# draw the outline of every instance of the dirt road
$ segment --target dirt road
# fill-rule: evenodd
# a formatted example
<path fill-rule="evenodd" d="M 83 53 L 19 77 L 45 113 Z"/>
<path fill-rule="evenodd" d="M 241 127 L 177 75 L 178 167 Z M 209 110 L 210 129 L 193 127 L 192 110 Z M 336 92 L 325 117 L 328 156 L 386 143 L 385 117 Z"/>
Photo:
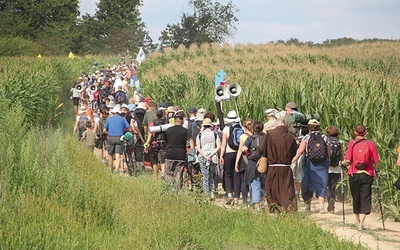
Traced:
<path fill-rule="evenodd" d="M 322 229 L 329 231 L 335 234 L 338 238 L 353 242 L 356 244 L 361 243 L 362 245 L 371 249 L 390 250 L 400 249 L 400 222 L 395 222 L 389 219 L 385 220 L 385 229 L 384 231 L 381 218 L 379 213 L 372 213 L 366 217 L 365 226 L 366 230 L 362 231 L 358 231 L 358 229 L 355 225 L 355 219 L 351 205 L 345 204 L 344 210 L 345 212 L 345 223 L 343 223 L 342 203 L 336 203 L 335 213 L 326 213 L 322 214 L 316 213 L 307 213 L 316 223 L 320 225 Z M 242 208 L 244 207 L 234 207 L 225 205 L 226 200 L 221 193 L 215 201 L 215 204 L 230 209 L 235 209 Z M 304 213 L 305 206 L 302 202 L 299 206 L 299 212 Z M 311 203 L 316 204 L 316 200 Z M 312 205 L 312 211 L 314 210 Z M 327 204 L 325 206 L 326 209 Z"/>

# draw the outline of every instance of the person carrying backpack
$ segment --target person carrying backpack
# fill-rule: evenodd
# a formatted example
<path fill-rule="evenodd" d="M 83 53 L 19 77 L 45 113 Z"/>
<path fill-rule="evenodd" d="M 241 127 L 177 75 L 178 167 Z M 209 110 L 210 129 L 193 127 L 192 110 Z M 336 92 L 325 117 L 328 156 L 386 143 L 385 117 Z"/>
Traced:
<path fill-rule="evenodd" d="M 349 183 L 353 201 L 353 213 L 355 214 L 356 224 L 360 231 L 365 229 L 364 224 L 366 216 L 371 213 L 372 182 L 377 175 L 379 158 L 374 142 L 365 138 L 367 131 L 363 124 L 359 124 L 354 128 L 355 139 L 350 141 L 344 158 L 345 160 L 340 163 L 343 165 L 350 165 L 347 172 L 349 179 Z"/>
<path fill-rule="evenodd" d="M 123 92 L 123 86 L 121 85 L 118 86 L 118 90 L 115 94 L 115 101 L 116 103 L 121 105 L 124 104 L 128 104 L 128 99 L 126 94 L 124 90 Z"/>
<path fill-rule="evenodd" d="M 211 130 L 212 126 L 212 122 L 210 118 L 205 118 L 202 123 L 204 130 L 200 133 L 198 135 L 196 139 L 196 149 L 199 155 L 199 160 L 200 168 L 202 175 L 202 182 L 203 192 L 210 197 L 208 198 L 214 199 L 214 193 L 215 189 L 214 176 L 216 166 L 218 163 L 218 156 L 217 154 L 220 148 L 220 140 L 216 132 Z"/>
<path fill-rule="evenodd" d="M 326 198 L 328 202 L 328 206 L 327 211 L 330 212 L 334 212 L 335 208 L 336 194 L 336 187 L 341 176 L 341 168 L 339 162 L 343 160 L 343 155 L 342 142 L 339 140 L 338 135 L 339 133 L 337 127 L 331 126 L 327 128 L 328 143 L 331 147 L 331 151 L 329 167 L 328 184 L 327 189 Z"/>
<path fill-rule="evenodd" d="M 87 116 L 87 112 L 86 108 L 82 107 L 81 107 L 78 112 L 78 113 L 74 127 L 74 129 L 73 133 L 75 134 L 77 133 L 78 140 L 80 141 L 82 137 L 83 132 L 86 130 L 86 126 L 85 125 L 87 121 L 90 121 L 90 119 L 88 115 Z"/>
<path fill-rule="evenodd" d="M 237 152 L 239 146 L 240 140 L 240 135 L 244 133 L 244 131 L 239 122 L 240 120 L 235 110 L 230 110 L 227 115 L 227 118 L 225 118 L 225 122 L 229 124 L 229 126 L 225 126 L 223 130 L 223 134 L 221 147 L 221 151 L 220 164 L 223 165 L 225 176 L 224 175 L 225 186 L 227 193 L 227 205 L 233 205 L 237 206 L 240 195 L 241 185 L 240 174 L 235 171 L 235 163 Z"/>
<path fill-rule="evenodd" d="M 145 152 L 149 154 L 150 160 L 152 166 L 155 179 L 158 180 L 159 164 L 161 167 L 162 172 L 161 175 L 163 179 L 165 175 L 165 164 L 166 134 L 165 130 L 153 133 L 149 133 L 145 145 L 144 143 L 144 147 Z M 156 110 L 156 118 L 149 125 L 150 127 L 157 126 L 161 126 L 167 124 L 165 119 L 163 110 Z"/>
<path fill-rule="evenodd" d="M 293 164 L 304 152 L 306 153 L 303 162 L 301 188 L 302 197 L 306 205 L 306 212 L 310 211 L 311 207 L 311 201 L 314 191 L 317 195 L 319 205 L 315 212 L 320 213 L 327 213 L 324 209 L 324 205 L 328 180 L 330 149 L 327 136 L 320 133 L 320 129 L 319 122 L 315 119 L 310 119 L 307 126 L 309 133 L 303 137 L 295 156 L 292 160 Z"/>
<path fill-rule="evenodd" d="M 236 169 L 238 170 L 240 163 L 240 158 L 242 157 L 247 159 L 247 162 L 245 170 L 243 174 L 245 176 L 243 180 L 244 183 L 242 185 L 246 186 L 250 185 L 251 195 L 251 203 L 257 211 L 259 211 L 262 199 L 264 195 L 261 175 L 258 171 L 256 166 L 257 162 L 261 157 L 258 150 L 259 146 L 265 135 L 262 131 L 264 126 L 262 122 L 257 121 L 249 123 L 252 127 L 251 131 L 254 131 L 254 134 L 248 136 L 243 144 L 239 149 L 236 158 Z M 242 152 L 245 153 L 246 156 L 242 156 Z M 241 196 L 244 196 L 243 192 Z"/>

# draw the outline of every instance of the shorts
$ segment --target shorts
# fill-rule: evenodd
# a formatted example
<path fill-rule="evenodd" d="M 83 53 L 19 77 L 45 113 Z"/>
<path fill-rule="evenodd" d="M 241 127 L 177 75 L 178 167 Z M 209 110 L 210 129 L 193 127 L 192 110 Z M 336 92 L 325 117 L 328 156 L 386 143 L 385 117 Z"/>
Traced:
<path fill-rule="evenodd" d="M 158 147 L 149 147 L 150 161 L 152 165 L 160 164 L 164 164 L 165 162 L 165 154 L 166 154 L 165 150 L 166 146 L 162 146 L 158 145 Z"/>
<path fill-rule="evenodd" d="M 117 154 L 121 154 L 123 153 L 123 149 L 122 142 L 120 139 L 120 136 L 111 136 L 107 137 L 106 145 L 106 149 L 109 155 L 114 155 L 115 153 Z"/>
<path fill-rule="evenodd" d="M 73 106 L 79 106 L 80 97 L 79 99 L 79 97 L 74 97 L 72 98 L 73 104 Z"/>

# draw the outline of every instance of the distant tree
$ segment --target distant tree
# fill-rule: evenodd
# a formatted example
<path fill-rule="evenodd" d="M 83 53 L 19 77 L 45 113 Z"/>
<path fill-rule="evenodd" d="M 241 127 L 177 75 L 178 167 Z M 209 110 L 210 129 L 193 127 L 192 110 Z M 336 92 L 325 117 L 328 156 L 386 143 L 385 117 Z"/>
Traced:
<path fill-rule="evenodd" d="M 79 0 L 43 0 L 39 1 L 13 0 L 0 0 L 0 37 L 5 39 L 14 37 L 23 38 L 41 44 L 46 52 L 51 53 L 62 53 L 68 50 L 72 45 L 73 38 L 76 33 L 76 23 L 79 12 Z"/>
<path fill-rule="evenodd" d="M 123 0 L 100 0 L 97 6 L 97 11 L 93 16 L 89 15 L 83 16 L 79 24 L 80 29 L 79 44 L 84 53 L 119 53 L 127 50 L 128 49 L 137 49 L 141 44 L 144 33 L 145 24 L 142 21 L 140 15 L 139 8 L 142 4 L 142 0 L 133 0 L 129 1 Z"/>
<path fill-rule="evenodd" d="M 160 39 L 162 47 L 169 47 L 176 48 L 182 44 L 186 47 L 188 47 L 193 44 L 212 43 L 224 43 L 228 37 L 232 37 L 237 28 L 236 27 L 238 20 L 234 14 L 239 11 L 230 1 L 227 5 L 223 5 L 217 1 L 215 2 L 208 0 L 190 0 L 188 4 L 193 6 L 194 12 L 193 14 L 189 14 L 183 13 L 181 19 L 181 23 L 175 24 L 168 24 L 165 30 L 162 31 Z"/>

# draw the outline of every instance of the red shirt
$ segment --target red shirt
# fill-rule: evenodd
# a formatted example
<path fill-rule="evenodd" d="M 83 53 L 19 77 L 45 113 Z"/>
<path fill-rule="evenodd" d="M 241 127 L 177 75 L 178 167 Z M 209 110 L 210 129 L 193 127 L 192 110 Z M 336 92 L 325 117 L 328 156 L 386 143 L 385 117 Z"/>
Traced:
<path fill-rule="evenodd" d="M 355 139 L 357 140 L 352 140 L 349 142 L 345 157 L 346 160 L 350 160 L 351 163 L 347 173 L 349 175 L 351 175 L 358 172 L 365 172 L 369 175 L 374 177 L 375 176 L 375 172 L 373 166 L 374 163 L 378 163 L 379 159 L 377 151 L 374 142 L 370 140 L 365 140 L 365 142 L 359 142 L 362 143 L 367 143 L 369 148 L 369 154 L 371 157 L 371 161 L 368 162 L 368 167 L 364 170 L 358 170 L 355 165 L 356 164 L 352 161 L 353 153 L 353 146 L 356 141 L 361 140 L 359 139 Z"/>

